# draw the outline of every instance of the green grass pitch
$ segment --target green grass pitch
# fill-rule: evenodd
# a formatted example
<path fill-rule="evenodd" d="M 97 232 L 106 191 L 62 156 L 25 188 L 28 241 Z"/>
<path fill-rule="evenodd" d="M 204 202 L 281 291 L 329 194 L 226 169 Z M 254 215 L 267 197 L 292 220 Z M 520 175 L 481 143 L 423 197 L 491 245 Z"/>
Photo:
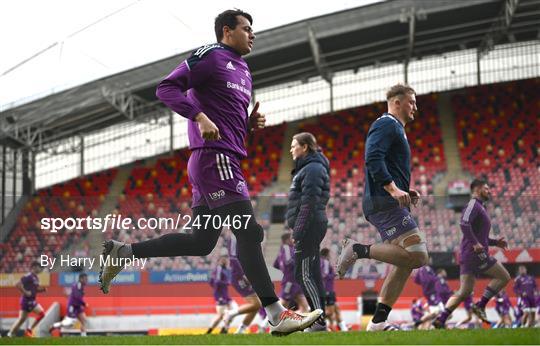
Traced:
<path fill-rule="evenodd" d="M 267 334 L 263 335 L 256 334 L 244 335 L 196 335 L 174 336 L 107 336 L 48 338 L 1 338 L 0 344 L 71 344 L 75 345 L 82 344 L 89 345 L 98 344 L 209 344 L 255 345 L 286 344 L 308 345 L 313 344 L 359 344 L 363 345 L 376 344 L 384 345 L 397 344 L 407 344 L 411 345 L 426 344 L 540 344 L 540 329 L 528 329 L 471 330 L 443 330 L 379 332 L 375 333 L 359 332 L 335 333 L 297 333 L 284 337 L 274 337 Z"/>

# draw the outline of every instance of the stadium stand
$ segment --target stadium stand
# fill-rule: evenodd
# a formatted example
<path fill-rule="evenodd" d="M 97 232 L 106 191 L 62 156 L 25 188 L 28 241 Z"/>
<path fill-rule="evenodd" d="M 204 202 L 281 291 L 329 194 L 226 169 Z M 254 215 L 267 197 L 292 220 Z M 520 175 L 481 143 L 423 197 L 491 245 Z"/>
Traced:
<path fill-rule="evenodd" d="M 540 181 L 538 157 L 540 152 L 540 139 L 538 135 L 540 107 L 540 78 L 488 85 L 466 89 L 464 93 L 456 94 L 451 101 L 456 115 L 458 139 L 461 160 L 464 168 L 476 175 L 481 174 L 485 176 L 492 186 L 494 201 L 492 208 L 493 231 L 495 235 L 505 236 L 509 241 L 509 247 L 529 247 L 533 244 L 539 247 L 540 241 L 537 199 L 533 199 L 540 194 Z"/>
<path fill-rule="evenodd" d="M 76 217 L 84 218 L 97 215 L 101 205 L 116 174 L 118 169 L 111 169 L 106 171 L 71 180 L 37 191 L 27 203 L 23 210 L 19 215 L 16 225 L 6 242 L 0 245 L 2 250 L 0 272 L 26 272 L 31 262 L 36 260 L 39 254 L 51 255 L 58 254 L 67 248 L 74 242 L 78 242 L 86 236 L 87 230 L 58 230 L 57 234 L 41 229 L 41 217 L 66 219 Z"/>

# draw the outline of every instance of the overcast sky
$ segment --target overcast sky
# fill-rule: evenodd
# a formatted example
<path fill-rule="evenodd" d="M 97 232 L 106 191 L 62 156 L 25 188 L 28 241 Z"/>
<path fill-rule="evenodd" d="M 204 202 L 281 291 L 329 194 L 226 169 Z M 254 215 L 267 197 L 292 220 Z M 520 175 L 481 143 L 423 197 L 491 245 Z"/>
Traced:
<path fill-rule="evenodd" d="M 378 0 L 329 0 L 311 2 L 284 0 L 261 1 L 233 0 L 229 1 L 135 0 L 1 0 L 0 8 L 0 107 L 13 102 L 51 93 L 53 89 L 59 90 L 170 56 L 214 41 L 213 20 L 218 13 L 226 9 L 237 7 L 251 13 L 254 18 L 254 28 L 256 32 L 311 17 L 377 2 Z"/>

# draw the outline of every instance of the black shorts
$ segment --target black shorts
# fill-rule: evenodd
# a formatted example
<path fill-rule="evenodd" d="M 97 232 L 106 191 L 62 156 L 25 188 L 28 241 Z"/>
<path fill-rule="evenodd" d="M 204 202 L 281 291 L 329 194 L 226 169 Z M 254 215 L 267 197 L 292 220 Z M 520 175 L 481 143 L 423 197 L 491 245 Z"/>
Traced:
<path fill-rule="evenodd" d="M 327 291 L 326 293 L 325 300 L 325 304 L 326 306 L 330 306 L 335 305 L 336 301 L 336 295 L 334 291 Z"/>

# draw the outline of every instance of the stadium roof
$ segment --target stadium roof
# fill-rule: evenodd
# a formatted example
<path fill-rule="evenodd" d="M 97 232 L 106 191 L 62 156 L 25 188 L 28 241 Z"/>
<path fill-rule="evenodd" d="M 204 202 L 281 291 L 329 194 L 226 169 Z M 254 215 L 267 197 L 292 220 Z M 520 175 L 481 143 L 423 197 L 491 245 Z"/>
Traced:
<path fill-rule="evenodd" d="M 495 44 L 535 40 L 540 38 L 540 0 L 474 0 L 466 1 L 444 0 L 392 0 L 308 19 L 258 33 L 254 49 L 246 59 L 251 66 L 255 89 L 294 80 L 304 80 L 318 75 L 328 80 L 335 72 L 390 62 L 402 62 L 452 51 L 475 48 L 481 52 L 489 50 Z M 57 93 L 33 102 L 9 109 L 0 114 L 0 143 L 14 148 L 25 147 L 39 148 L 43 145 L 78 135 L 84 135 L 115 124 L 164 114 L 164 108 L 156 99 L 154 94 L 157 83 L 191 52 L 186 52 Z"/>

